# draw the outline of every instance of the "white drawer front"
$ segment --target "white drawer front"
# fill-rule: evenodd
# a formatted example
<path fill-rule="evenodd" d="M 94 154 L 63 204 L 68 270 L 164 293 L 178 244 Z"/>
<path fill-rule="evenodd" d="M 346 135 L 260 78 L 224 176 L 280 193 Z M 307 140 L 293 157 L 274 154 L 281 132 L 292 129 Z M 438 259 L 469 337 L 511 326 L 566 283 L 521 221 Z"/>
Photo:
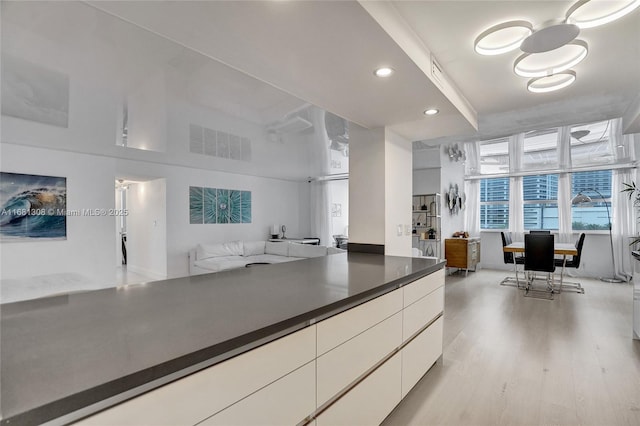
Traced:
<path fill-rule="evenodd" d="M 311 362 L 226 409 L 201 423 L 206 426 L 217 425 L 296 425 L 315 410 L 315 362 Z"/>
<path fill-rule="evenodd" d="M 403 341 L 409 338 L 444 310 L 444 287 L 440 287 L 431 293 L 404 309 L 403 314 Z"/>
<path fill-rule="evenodd" d="M 432 292 L 439 287 L 444 286 L 445 274 L 444 268 L 403 287 L 404 291 L 404 307 L 406 307 Z"/>
<path fill-rule="evenodd" d="M 317 418 L 317 426 L 334 426 L 379 425 L 385 418 L 401 400 L 400 390 L 401 386 L 400 379 L 401 361 L 399 352 L 379 368 L 342 398 L 337 401 Z"/>
<path fill-rule="evenodd" d="M 443 318 L 441 317 L 406 346 L 401 350 L 402 360 L 402 398 L 404 398 L 407 394 L 437 360 L 442 355 L 443 329 Z"/>
<path fill-rule="evenodd" d="M 400 312 L 387 319 L 321 356 L 317 360 L 318 405 L 320 406 L 390 353 L 401 344 L 402 322 L 402 313 Z"/>
<path fill-rule="evenodd" d="M 317 324 L 317 336 L 318 356 L 332 349 L 394 314 L 402 309 L 402 291 L 398 289 L 361 305 L 322 321 Z"/>
<path fill-rule="evenodd" d="M 314 325 L 284 337 L 275 341 L 146 393 L 81 421 L 77 424 L 86 425 L 189 425 L 199 422 L 314 359 L 316 355 L 316 331 Z"/>

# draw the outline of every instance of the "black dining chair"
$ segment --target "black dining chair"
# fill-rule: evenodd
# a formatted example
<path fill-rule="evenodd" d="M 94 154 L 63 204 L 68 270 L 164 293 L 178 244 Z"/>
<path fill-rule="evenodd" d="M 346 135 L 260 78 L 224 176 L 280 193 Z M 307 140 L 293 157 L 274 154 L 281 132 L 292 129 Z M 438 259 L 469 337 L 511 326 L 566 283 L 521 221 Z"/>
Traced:
<path fill-rule="evenodd" d="M 549 230 L 530 230 L 529 233 L 532 234 L 542 234 L 546 235 L 551 233 L 551 231 Z"/>
<path fill-rule="evenodd" d="M 577 254 L 570 259 L 565 261 L 564 257 L 561 259 L 555 259 L 555 265 L 561 267 L 562 267 L 562 271 L 560 283 L 559 294 L 563 289 L 566 286 L 579 293 L 584 294 L 584 289 L 579 282 L 568 282 L 563 280 L 565 268 L 573 268 L 578 269 L 580 265 L 582 251 L 586 235 L 585 233 L 581 233 L 578 239 L 575 244 L 577 250 Z"/>
<path fill-rule="evenodd" d="M 504 249 L 505 246 L 512 244 L 512 238 L 510 233 L 501 232 L 502 243 L 503 249 L 503 259 L 505 264 L 508 265 L 513 266 L 515 274 L 515 277 L 510 276 L 505 278 L 501 281 L 500 285 L 508 285 L 513 286 L 515 280 L 516 287 L 520 289 L 520 282 L 518 274 L 518 270 L 517 265 L 524 265 L 524 257 L 511 252 L 505 252 Z"/>
<path fill-rule="evenodd" d="M 534 291 L 535 295 L 539 293 L 544 293 L 547 299 L 553 299 L 554 288 L 553 285 L 553 273 L 556 269 L 554 255 L 554 235 L 548 234 L 525 234 L 525 258 L 524 269 L 527 274 L 527 285 L 525 291 L 525 296 L 530 296 L 530 292 Z M 535 272 L 546 272 L 546 289 L 543 291 L 532 289 L 532 284 L 537 278 Z"/>

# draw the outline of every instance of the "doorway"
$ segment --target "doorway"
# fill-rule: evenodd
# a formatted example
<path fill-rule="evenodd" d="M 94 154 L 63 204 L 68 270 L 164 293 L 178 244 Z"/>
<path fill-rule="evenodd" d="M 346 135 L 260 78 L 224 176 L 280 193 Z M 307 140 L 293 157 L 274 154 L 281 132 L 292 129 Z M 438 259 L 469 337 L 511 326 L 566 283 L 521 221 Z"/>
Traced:
<path fill-rule="evenodd" d="M 166 185 L 166 178 L 123 178 L 116 179 L 115 205 L 117 214 L 115 218 L 116 242 L 116 278 L 118 285 L 130 284 L 165 279 L 167 275 Z"/>

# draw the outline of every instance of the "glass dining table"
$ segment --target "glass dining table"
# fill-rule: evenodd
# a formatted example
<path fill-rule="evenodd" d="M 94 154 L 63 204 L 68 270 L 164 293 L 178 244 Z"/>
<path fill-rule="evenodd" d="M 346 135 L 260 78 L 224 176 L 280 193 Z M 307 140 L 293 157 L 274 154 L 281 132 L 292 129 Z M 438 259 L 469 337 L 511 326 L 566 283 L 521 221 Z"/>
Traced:
<path fill-rule="evenodd" d="M 564 274 L 566 261 L 568 256 L 575 256 L 579 253 L 576 247 L 573 243 L 554 243 L 554 254 L 563 256 L 562 269 L 560 276 L 560 288 L 562 288 Z M 524 242 L 514 242 L 503 247 L 503 251 L 513 253 L 525 253 Z M 514 255 L 514 266 L 516 262 L 516 257 Z"/>

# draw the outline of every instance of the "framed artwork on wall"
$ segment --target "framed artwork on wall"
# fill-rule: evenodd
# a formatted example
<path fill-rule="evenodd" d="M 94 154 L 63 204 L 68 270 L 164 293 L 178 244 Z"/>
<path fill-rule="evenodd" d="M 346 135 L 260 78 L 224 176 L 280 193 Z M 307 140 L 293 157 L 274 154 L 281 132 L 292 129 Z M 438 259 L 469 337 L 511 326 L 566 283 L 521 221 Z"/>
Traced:
<path fill-rule="evenodd" d="M 189 212 L 190 224 L 228 224 L 251 223 L 252 208 L 251 207 L 251 191 L 245 191 L 200 187 L 189 187 Z"/>
<path fill-rule="evenodd" d="M 56 177 L 24 174 L 0 172 L 0 242 L 15 242 L 53 240 L 66 240 L 66 177 Z"/>

